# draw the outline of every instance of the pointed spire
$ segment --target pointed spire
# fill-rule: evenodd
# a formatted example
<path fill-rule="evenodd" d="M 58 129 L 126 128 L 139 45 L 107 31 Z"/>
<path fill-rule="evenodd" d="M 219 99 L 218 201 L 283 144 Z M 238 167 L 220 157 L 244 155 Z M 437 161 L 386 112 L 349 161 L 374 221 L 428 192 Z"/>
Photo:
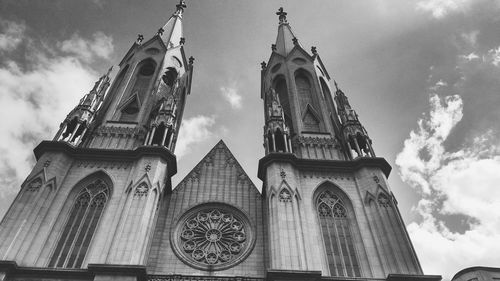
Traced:
<path fill-rule="evenodd" d="M 186 5 L 184 0 L 180 0 L 179 4 L 176 5 L 176 10 L 172 16 L 169 19 L 165 25 L 158 30 L 157 35 L 161 37 L 167 48 L 172 48 L 183 44 L 185 40 L 183 36 L 182 23 L 182 19 L 183 13 L 187 6 Z"/>
<path fill-rule="evenodd" d="M 276 43 L 272 45 L 272 50 L 284 56 L 288 55 L 289 52 L 293 49 L 295 45 L 299 45 L 298 39 L 296 37 L 293 33 L 289 24 L 286 18 L 287 13 L 286 13 L 281 6 L 276 14 L 279 16 L 279 22 L 278 33 Z"/>

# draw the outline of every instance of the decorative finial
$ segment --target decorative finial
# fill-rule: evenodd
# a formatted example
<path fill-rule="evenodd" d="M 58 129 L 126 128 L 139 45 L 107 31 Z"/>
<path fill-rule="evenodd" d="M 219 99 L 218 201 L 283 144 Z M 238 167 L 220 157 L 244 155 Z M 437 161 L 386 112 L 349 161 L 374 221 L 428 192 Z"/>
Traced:
<path fill-rule="evenodd" d="M 163 28 L 159 28 L 157 34 L 160 36 L 162 36 L 164 32 L 164 29 Z"/>
<path fill-rule="evenodd" d="M 138 34 L 136 42 L 137 42 L 137 44 L 143 43 L 141 42 L 144 40 L 144 36 L 142 34 Z"/>
<path fill-rule="evenodd" d="M 294 45 L 297 45 L 298 44 L 298 40 L 295 36 L 293 39 L 292 37 L 292 41 Z"/>
<path fill-rule="evenodd" d="M 195 58 L 191 56 L 189 59 L 189 64 L 192 65 L 193 64 L 195 59 L 193 59 Z"/>
<path fill-rule="evenodd" d="M 276 44 L 272 44 L 271 47 L 272 51 L 276 51 Z"/>
<path fill-rule="evenodd" d="M 279 17 L 279 22 L 280 24 L 285 23 L 287 22 L 286 17 L 287 13 L 283 11 L 283 7 L 280 7 L 278 11 L 277 13 L 276 11 L 276 15 L 280 16 Z"/>
<path fill-rule="evenodd" d="M 266 63 L 264 60 L 261 64 L 262 71 L 263 70 L 267 69 L 266 68 Z"/>
<path fill-rule="evenodd" d="M 334 81 L 334 85 L 336 89 L 336 91 L 339 91 L 338 85 L 335 79 Z"/>
<path fill-rule="evenodd" d="M 106 76 L 109 76 L 111 72 L 113 69 L 113 65 L 108 69 L 108 73 L 107 71 Z"/>
<path fill-rule="evenodd" d="M 311 47 L 311 51 L 313 54 L 314 55 L 318 54 L 317 53 L 317 48 L 314 46 Z"/>
<path fill-rule="evenodd" d="M 180 3 L 176 5 L 177 11 L 183 11 L 186 7 L 187 9 L 187 7 L 184 0 L 180 0 L 179 2 Z"/>
<path fill-rule="evenodd" d="M 180 39 L 180 45 L 183 45 L 185 43 L 185 39 L 186 38 L 182 37 Z"/>

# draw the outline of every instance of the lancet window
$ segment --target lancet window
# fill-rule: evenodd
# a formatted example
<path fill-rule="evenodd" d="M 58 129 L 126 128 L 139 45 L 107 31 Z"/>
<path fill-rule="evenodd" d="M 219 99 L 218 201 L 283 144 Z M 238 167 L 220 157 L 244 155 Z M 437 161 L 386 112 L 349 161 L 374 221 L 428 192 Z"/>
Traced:
<path fill-rule="evenodd" d="M 339 196 L 330 190 L 325 190 L 318 196 L 316 204 L 317 212 L 319 219 L 322 234 L 329 268 L 331 276 L 337 276 L 360 277 L 360 272 L 359 263 L 356 256 L 353 239 L 353 234 L 351 230 L 349 210 Z"/>
<path fill-rule="evenodd" d="M 134 84 L 130 92 L 129 96 L 133 95 L 133 98 L 128 98 L 127 106 L 126 104 L 121 111 L 120 121 L 135 121 L 140 110 L 140 106 L 144 101 L 147 94 L 148 89 L 153 79 L 153 75 L 156 69 L 156 64 L 152 61 L 148 60 L 140 64 L 139 69 L 136 75 Z"/>
<path fill-rule="evenodd" d="M 293 136 L 293 128 L 291 114 L 290 101 L 289 99 L 287 85 L 285 79 L 282 77 L 278 77 L 280 78 L 275 79 L 273 84 L 276 92 L 278 94 L 279 100 L 283 110 L 285 120 L 285 124 L 286 124 L 290 131 L 290 136 Z"/>
<path fill-rule="evenodd" d="M 303 74 L 299 73 L 295 78 L 296 85 L 298 93 L 299 101 L 300 101 L 301 109 L 304 110 L 308 104 L 312 106 L 312 104 L 313 106 L 311 85 L 308 78 Z"/>
<path fill-rule="evenodd" d="M 77 195 L 58 241 L 49 263 L 49 267 L 77 268 L 81 268 L 89 247 L 91 241 L 96 231 L 97 226 L 107 202 L 110 192 L 108 185 L 102 179 L 97 179 L 84 187 Z"/>

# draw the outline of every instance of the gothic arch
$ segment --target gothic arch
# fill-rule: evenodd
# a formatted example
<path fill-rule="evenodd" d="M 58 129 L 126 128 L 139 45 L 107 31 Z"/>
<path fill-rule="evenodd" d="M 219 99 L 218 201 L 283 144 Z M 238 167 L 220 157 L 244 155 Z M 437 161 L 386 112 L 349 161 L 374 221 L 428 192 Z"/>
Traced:
<path fill-rule="evenodd" d="M 65 222 L 61 229 L 60 234 L 50 256 L 48 267 L 69 268 L 81 268 L 92 243 L 106 209 L 107 204 L 112 196 L 113 183 L 110 177 L 103 171 L 98 171 L 87 176 L 78 182 L 71 190 L 58 219 Z"/>
<path fill-rule="evenodd" d="M 316 188 L 313 198 L 313 204 L 317 219 L 320 233 L 323 241 L 325 258 L 324 260 L 330 274 L 330 276 L 357 277 L 361 276 L 360 254 L 357 250 L 357 237 L 359 230 L 352 202 L 346 193 L 336 185 L 329 181 L 325 181 Z"/>
<path fill-rule="evenodd" d="M 146 58 L 137 64 L 134 72 L 130 89 L 128 95 L 123 97 L 120 108 L 120 121 L 136 121 L 142 106 L 153 83 L 156 71 L 157 71 L 157 65 L 156 61 L 150 58 Z"/>
<path fill-rule="evenodd" d="M 281 105 L 282 106 L 286 124 L 290 130 L 290 136 L 293 136 L 293 130 L 292 115 L 291 104 L 288 86 L 286 80 L 285 76 L 280 74 L 274 77 L 272 81 L 272 86 L 278 95 Z"/>

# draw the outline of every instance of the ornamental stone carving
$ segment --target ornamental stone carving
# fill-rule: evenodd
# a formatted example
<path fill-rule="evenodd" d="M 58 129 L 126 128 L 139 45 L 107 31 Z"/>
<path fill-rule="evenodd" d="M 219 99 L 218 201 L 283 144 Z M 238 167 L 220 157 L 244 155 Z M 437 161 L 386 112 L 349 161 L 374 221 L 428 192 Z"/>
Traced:
<path fill-rule="evenodd" d="M 282 202 L 291 202 L 292 198 L 290 191 L 288 189 L 284 188 L 285 189 L 282 189 L 279 195 L 279 200 Z"/>
<path fill-rule="evenodd" d="M 385 195 L 386 194 L 380 193 L 378 197 L 378 202 L 379 206 L 386 208 L 391 207 L 391 204 L 390 199 Z"/>
<path fill-rule="evenodd" d="M 193 267 L 205 270 L 221 270 L 235 265 L 247 257 L 254 243 L 254 237 L 252 228 L 248 219 L 241 211 L 228 205 L 211 203 L 201 205 L 190 210 L 180 219 L 174 232 L 172 239 L 175 252 L 184 262 Z"/>
<path fill-rule="evenodd" d="M 38 190 L 42 185 L 42 180 L 39 178 L 36 179 L 30 182 L 27 189 L 28 191 L 32 191 L 33 192 Z"/>

